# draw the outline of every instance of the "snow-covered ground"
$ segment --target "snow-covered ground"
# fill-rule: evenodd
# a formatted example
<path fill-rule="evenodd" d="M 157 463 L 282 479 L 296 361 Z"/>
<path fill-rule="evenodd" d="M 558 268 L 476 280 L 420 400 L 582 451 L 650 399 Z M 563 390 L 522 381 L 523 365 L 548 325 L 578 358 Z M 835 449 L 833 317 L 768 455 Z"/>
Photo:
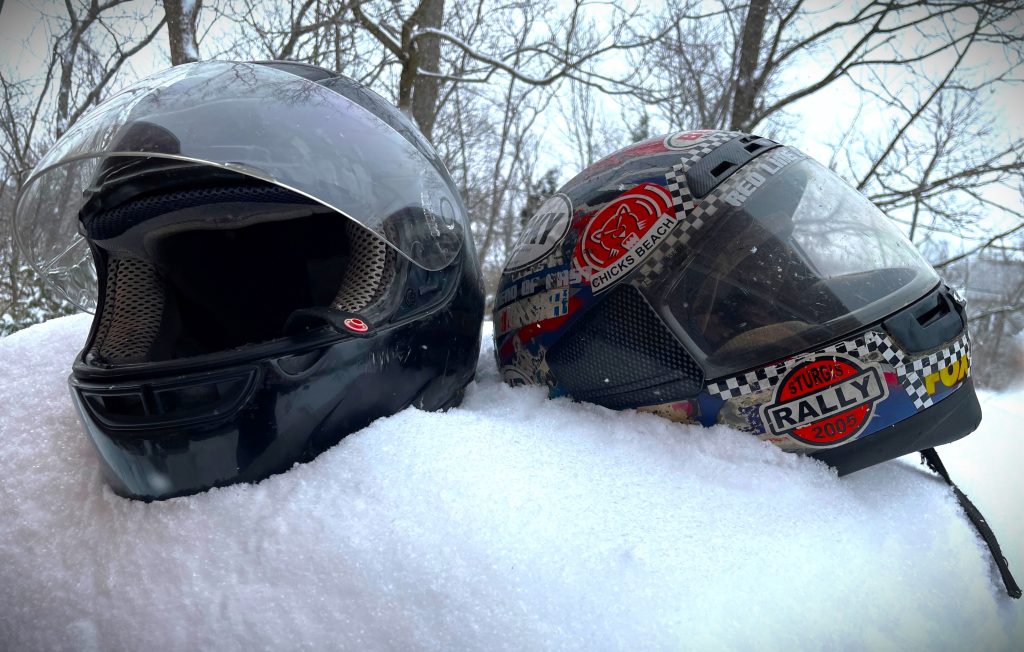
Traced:
<path fill-rule="evenodd" d="M 407 410 L 356 433 L 313 462 L 253 486 L 237 486 L 163 503 L 145 504 L 117 498 L 102 483 L 68 397 L 65 375 L 88 330 L 87 315 L 45 323 L 0 340 L 0 650 L 504 649 L 1024 649 L 1024 606 L 1005 597 L 983 547 L 946 486 L 911 459 L 888 463 L 839 479 L 823 465 L 787 454 L 726 428 L 681 427 L 653 416 L 546 399 L 537 389 L 511 389 L 500 384 L 488 344 L 464 406 L 443 415 Z M 1024 579 L 1023 439 L 1024 387 L 1012 393 L 982 395 L 985 418 L 980 432 L 940 450 L 954 478 L 989 518 L 1020 581 Z"/>

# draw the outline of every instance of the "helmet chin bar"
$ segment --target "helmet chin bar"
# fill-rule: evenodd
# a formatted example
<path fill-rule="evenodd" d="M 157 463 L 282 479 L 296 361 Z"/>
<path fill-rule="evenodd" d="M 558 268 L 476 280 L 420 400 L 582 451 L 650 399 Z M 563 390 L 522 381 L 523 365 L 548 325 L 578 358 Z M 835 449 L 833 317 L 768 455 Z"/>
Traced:
<path fill-rule="evenodd" d="M 133 377 L 112 381 L 112 373 L 74 374 L 70 380 L 72 396 L 101 461 L 105 478 L 118 495 L 145 500 L 160 500 L 240 482 L 255 482 L 311 459 L 375 419 L 414 405 L 425 410 L 446 409 L 460 402 L 464 386 L 473 379 L 478 350 L 458 344 L 469 332 L 451 319 L 454 315 L 472 323 L 473 310 L 480 308 L 479 296 L 461 282 L 448 282 L 448 301 L 453 311 L 434 312 L 364 337 L 337 337 L 324 343 L 324 333 L 312 331 L 284 342 L 283 351 L 236 364 L 207 362 L 211 369 L 186 375 L 174 372 L 147 375 L 138 369 Z"/>

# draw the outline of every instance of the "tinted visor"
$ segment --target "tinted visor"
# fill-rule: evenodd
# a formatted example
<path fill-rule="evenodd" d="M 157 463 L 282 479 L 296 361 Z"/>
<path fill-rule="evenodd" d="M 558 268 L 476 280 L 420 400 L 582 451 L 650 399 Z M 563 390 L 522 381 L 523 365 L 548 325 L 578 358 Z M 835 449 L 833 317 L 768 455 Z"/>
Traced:
<path fill-rule="evenodd" d="M 739 207 L 725 206 L 702 234 L 676 283 L 668 290 L 664 301 L 672 317 L 705 360 L 709 378 L 757 367 L 830 341 L 883 318 L 920 298 L 940 280 L 912 244 L 872 203 L 830 171 L 810 159 L 802 159 L 770 178 Z"/>
<path fill-rule="evenodd" d="M 132 167 L 158 158 L 209 165 L 257 178 L 307 196 L 376 233 L 404 256 L 423 268 L 437 271 L 457 257 L 468 227 L 463 206 L 440 159 L 421 139 L 402 134 L 365 107 L 324 86 L 271 67 L 245 63 L 205 62 L 175 67 L 140 82 L 114 96 L 75 124 L 37 165 L 20 198 L 16 216 L 16 233 L 21 247 L 38 272 L 86 309 L 95 303 L 95 283 L 88 247 L 79 234 L 78 213 L 98 185 L 110 182 L 113 176 L 130 174 Z"/>

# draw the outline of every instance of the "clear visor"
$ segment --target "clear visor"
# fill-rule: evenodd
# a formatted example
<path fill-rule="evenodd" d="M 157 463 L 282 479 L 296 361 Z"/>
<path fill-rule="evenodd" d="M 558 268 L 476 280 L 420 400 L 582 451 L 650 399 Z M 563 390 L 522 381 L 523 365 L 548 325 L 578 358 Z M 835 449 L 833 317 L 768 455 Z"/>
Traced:
<path fill-rule="evenodd" d="M 311 81 L 255 63 L 205 62 L 176 67 L 148 78 L 115 95 L 77 122 L 36 166 L 18 202 L 15 220 L 18 243 L 34 268 L 78 306 L 88 309 L 95 305 L 95 279 L 88 246 L 80 234 L 78 215 L 89 194 L 116 160 L 148 158 L 177 160 L 222 168 L 269 182 L 309 197 L 373 231 L 413 263 L 430 270 L 442 269 L 459 254 L 467 227 L 465 212 L 443 164 L 428 147 L 416 145 L 374 114 L 340 94 Z"/>
<path fill-rule="evenodd" d="M 939 281 L 937 274 L 902 233 L 872 203 L 830 171 L 810 159 L 802 159 L 770 178 L 739 207 L 724 205 L 675 284 L 666 295 L 667 309 L 691 341 L 703 352 L 711 376 L 732 373 L 768 363 L 848 334 L 852 330 L 879 320 L 920 298 Z"/>

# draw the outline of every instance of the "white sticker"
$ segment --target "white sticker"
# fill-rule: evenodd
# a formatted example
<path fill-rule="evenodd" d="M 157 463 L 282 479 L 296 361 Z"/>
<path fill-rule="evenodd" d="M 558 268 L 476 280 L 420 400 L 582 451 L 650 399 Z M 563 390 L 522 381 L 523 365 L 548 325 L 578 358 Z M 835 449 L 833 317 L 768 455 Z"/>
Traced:
<path fill-rule="evenodd" d="M 662 141 L 665 148 L 671 150 L 683 150 L 693 146 L 701 142 L 709 134 L 714 133 L 713 130 L 694 130 L 696 131 L 678 132 L 668 136 Z"/>
<path fill-rule="evenodd" d="M 851 356 L 830 353 L 813 355 L 788 370 L 775 387 L 771 401 L 762 405 L 759 411 L 766 433 L 777 436 L 788 436 L 797 443 L 818 448 L 830 448 L 857 438 L 869 428 L 877 405 L 888 397 L 888 387 L 879 364 L 864 362 Z"/>
<path fill-rule="evenodd" d="M 569 308 L 569 288 L 563 288 L 549 292 L 545 292 L 522 299 L 503 308 L 499 311 L 496 320 L 495 328 L 499 335 L 514 330 L 549 319 L 567 316 Z"/>
<path fill-rule="evenodd" d="M 527 223 L 513 249 L 505 267 L 506 272 L 522 269 L 538 262 L 549 255 L 558 245 L 566 235 L 571 220 L 572 208 L 569 198 L 563 194 L 557 194 L 546 201 Z"/>

